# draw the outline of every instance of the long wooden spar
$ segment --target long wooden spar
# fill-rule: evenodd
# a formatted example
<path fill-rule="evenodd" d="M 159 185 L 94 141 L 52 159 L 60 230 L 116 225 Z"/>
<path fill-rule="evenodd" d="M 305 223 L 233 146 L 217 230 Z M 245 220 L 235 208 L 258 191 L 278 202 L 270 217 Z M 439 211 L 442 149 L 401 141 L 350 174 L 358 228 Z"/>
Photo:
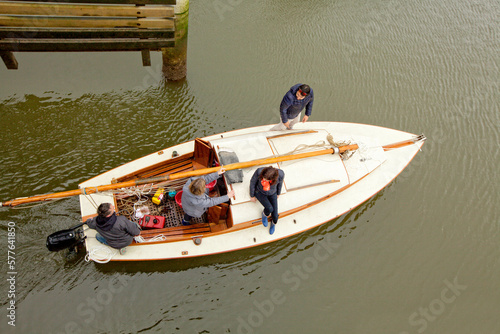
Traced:
<path fill-rule="evenodd" d="M 222 167 L 213 167 L 196 170 L 176 173 L 168 175 L 149 178 L 138 179 L 111 184 L 92 187 L 88 187 L 67 191 L 15 199 L 1 203 L 0 206 L 15 206 L 23 204 L 46 201 L 81 195 L 85 195 L 112 190 L 173 180 L 190 177 L 204 175 L 218 171 Z M 229 170 L 241 169 L 260 165 L 271 164 L 284 161 L 288 161 L 323 155 L 338 153 L 342 153 L 348 150 L 354 150 L 358 149 L 358 145 L 354 144 L 334 148 L 296 154 L 287 155 L 263 159 L 259 159 L 245 162 L 241 162 L 230 164 L 223 166 L 226 171 Z"/>

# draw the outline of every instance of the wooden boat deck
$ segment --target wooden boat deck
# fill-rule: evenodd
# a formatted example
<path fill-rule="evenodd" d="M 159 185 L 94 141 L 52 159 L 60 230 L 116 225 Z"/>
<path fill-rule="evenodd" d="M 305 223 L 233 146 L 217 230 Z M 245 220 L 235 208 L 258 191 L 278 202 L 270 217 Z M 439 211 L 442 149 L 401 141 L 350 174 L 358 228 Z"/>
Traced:
<path fill-rule="evenodd" d="M 181 224 L 184 213 L 182 209 L 173 198 L 168 198 L 164 199 L 161 205 L 154 205 L 151 200 L 154 194 L 154 190 L 152 194 L 142 195 L 141 200 L 144 200 L 144 205 L 148 207 L 150 215 L 161 216 L 165 217 L 165 227 L 161 229 L 145 229 L 141 231 L 141 236 L 147 241 L 158 236 L 171 237 L 190 237 L 212 232 L 217 232 L 226 229 L 230 223 L 220 217 L 222 211 L 225 218 L 228 212 L 222 210 L 220 206 L 199 218 L 193 218 L 191 226 L 184 226 Z M 208 144 L 207 144 L 197 138 L 197 146 L 202 148 L 196 151 L 176 157 L 170 160 L 146 167 L 116 179 L 116 182 L 122 182 L 134 179 L 141 179 L 167 175 L 175 173 L 205 168 L 212 163 L 214 154 Z M 119 194 L 115 196 L 117 212 L 131 220 L 134 220 L 134 203 L 138 201 L 136 195 Z M 181 191 L 183 186 L 187 180 L 187 178 L 164 182 L 154 185 L 153 190 L 162 187 L 167 190 Z M 216 186 L 215 192 L 211 192 L 210 196 L 221 196 Z"/>

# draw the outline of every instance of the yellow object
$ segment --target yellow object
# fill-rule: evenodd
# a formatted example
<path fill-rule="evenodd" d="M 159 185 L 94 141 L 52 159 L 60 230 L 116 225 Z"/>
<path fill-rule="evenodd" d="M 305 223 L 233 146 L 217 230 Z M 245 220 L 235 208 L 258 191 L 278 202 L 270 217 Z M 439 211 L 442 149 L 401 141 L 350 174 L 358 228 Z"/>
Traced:
<path fill-rule="evenodd" d="M 152 202 L 157 205 L 161 205 L 160 204 L 162 201 L 164 194 L 164 190 L 163 188 L 159 188 L 156 192 L 152 199 Z"/>

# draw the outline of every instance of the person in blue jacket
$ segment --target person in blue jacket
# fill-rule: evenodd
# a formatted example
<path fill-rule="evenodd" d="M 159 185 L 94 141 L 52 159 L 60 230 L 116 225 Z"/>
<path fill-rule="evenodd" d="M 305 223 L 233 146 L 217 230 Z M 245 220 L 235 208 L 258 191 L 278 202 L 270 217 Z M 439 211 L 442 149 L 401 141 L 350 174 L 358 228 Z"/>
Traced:
<path fill-rule="evenodd" d="M 218 197 L 210 197 L 205 185 L 219 178 L 225 171 L 222 167 L 218 172 L 213 173 L 199 177 L 191 177 L 183 187 L 183 191 L 181 199 L 182 207 L 185 214 L 181 225 L 189 226 L 192 218 L 199 218 L 206 212 L 208 208 L 219 204 L 225 202 L 229 201 L 229 198 L 234 197 L 235 192 L 232 190 L 226 195 Z"/>
<path fill-rule="evenodd" d="M 272 217 L 269 233 L 273 235 L 278 219 L 278 197 L 281 193 L 284 177 L 284 171 L 270 166 L 268 167 L 262 167 L 257 169 L 250 180 L 250 193 L 251 201 L 254 202 L 259 201 L 264 207 L 262 214 L 262 222 L 265 228 L 267 227 L 269 222 L 267 218 Z"/>
<path fill-rule="evenodd" d="M 296 124 L 300 119 L 301 112 L 305 107 L 305 114 L 301 122 L 306 122 L 311 115 L 314 98 L 313 90 L 308 85 L 299 83 L 291 87 L 289 91 L 284 96 L 280 105 L 280 112 L 281 122 L 270 129 L 276 131 L 289 129 L 292 129 L 294 124 Z"/>

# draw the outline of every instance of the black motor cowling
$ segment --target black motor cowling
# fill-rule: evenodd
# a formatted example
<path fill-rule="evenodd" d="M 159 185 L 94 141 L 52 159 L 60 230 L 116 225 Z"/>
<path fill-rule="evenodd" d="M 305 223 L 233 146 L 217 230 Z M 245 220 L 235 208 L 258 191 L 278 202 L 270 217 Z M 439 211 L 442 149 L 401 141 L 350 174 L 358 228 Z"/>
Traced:
<path fill-rule="evenodd" d="M 49 251 L 58 251 L 76 246 L 84 242 L 85 238 L 83 231 L 83 224 L 80 224 L 69 229 L 59 231 L 52 234 L 47 237 L 46 245 Z"/>

